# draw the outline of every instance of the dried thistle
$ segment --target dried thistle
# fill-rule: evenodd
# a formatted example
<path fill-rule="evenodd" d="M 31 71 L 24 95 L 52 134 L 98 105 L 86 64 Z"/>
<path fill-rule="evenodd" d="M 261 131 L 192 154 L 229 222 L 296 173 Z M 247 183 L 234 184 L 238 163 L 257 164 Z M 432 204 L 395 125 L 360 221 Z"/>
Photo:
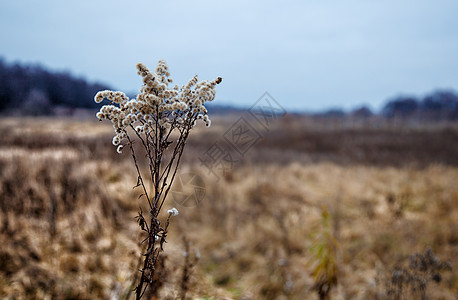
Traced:
<path fill-rule="evenodd" d="M 141 230 L 145 232 L 147 236 L 143 242 L 146 246 L 142 268 L 140 270 L 141 275 L 136 290 L 137 299 L 141 298 L 149 286 L 153 286 L 154 274 L 159 255 L 163 250 L 167 235 L 167 230 L 171 217 L 179 214 L 176 209 L 168 210 L 168 216 L 163 226 L 158 217 L 173 183 L 184 148 L 191 129 L 195 126 L 198 119 L 203 120 L 208 128 L 211 124 L 205 106 L 205 102 L 215 100 L 215 86 L 223 80 L 219 76 L 216 80 L 198 82 L 197 74 L 187 84 L 170 88 L 169 84 L 173 82 L 171 78 L 166 61 L 160 60 L 154 73 L 141 63 L 137 64 L 138 73 L 143 79 L 143 84 L 137 97 L 130 100 L 124 92 L 107 90 L 98 92 L 94 99 L 98 103 L 106 99 L 112 104 L 102 106 L 97 116 L 100 120 L 105 119 L 112 121 L 115 133 L 112 142 L 117 148 L 117 152 L 121 153 L 125 146 L 129 146 L 138 177 L 136 187 L 140 187 L 149 207 L 149 212 L 146 216 L 140 210 L 137 220 Z M 148 171 L 143 174 L 134 146 L 137 141 L 145 151 Z M 152 188 L 148 189 L 146 180 L 150 180 Z"/>

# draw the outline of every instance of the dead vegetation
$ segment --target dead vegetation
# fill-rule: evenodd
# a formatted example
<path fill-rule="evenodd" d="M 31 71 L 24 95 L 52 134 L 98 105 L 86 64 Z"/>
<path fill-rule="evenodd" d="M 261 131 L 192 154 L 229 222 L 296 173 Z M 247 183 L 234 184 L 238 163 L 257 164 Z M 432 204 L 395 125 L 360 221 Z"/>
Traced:
<path fill-rule="evenodd" d="M 179 206 L 171 200 L 169 207 L 176 206 L 181 211 L 169 228 L 170 239 L 166 246 L 168 256 L 163 258 L 163 279 L 159 299 L 202 299 L 319 299 L 321 289 L 331 299 L 393 299 L 393 272 L 404 270 L 404 274 L 415 274 L 403 262 L 415 253 L 425 253 L 428 246 L 441 263 L 450 262 L 452 269 L 441 270 L 439 283 L 431 273 L 425 292 L 426 299 L 456 299 L 458 287 L 456 260 L 458 253 L 458 204 L 457 129 L 453 125 L 420 128 L 411 126 L 396 128 L 321 124 L 298 118 L 289 118 L 277 123 L 262 139 L 221 174 L 219 179 L 202 167 L 199 157 L 220 138 L 235 119 L 215 119 L 209 131 L 198 128 L 191 137 L 181 172 L 196 174 L 205 182 L 205 196 L 195 205 Z M 111 127 L 80 120 L 26 119 L 5 119 L 0 121 L 0 296 L 7 299 L 67 299 L 122 298 L 130 295 L 141 249 L 135 216 L 141 203 L 135 190 L 136 175 L 129 162 L 128 154 L 118 155 L 110 144 Z M 201 257 L 195 262 L 196 249 Z M 327 208 L 327 217 L 323 212 L 323 205 Z"/>

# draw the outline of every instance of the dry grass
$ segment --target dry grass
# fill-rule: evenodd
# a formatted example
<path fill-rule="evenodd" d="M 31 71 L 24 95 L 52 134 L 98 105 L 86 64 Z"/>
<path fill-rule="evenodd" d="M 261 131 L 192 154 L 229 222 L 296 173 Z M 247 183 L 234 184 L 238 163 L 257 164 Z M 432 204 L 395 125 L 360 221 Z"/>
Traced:
<path fill-rule="evenodd" d="M 188 238 L 190 253 L 198 249 L 202 256 L 189 277 L 187 297 L 198 299 L 318 299 L 312 274 L 318 263 L 311 251 L 322 229 L 322 205 L 328 208 L 331 234 L 336 240 L 337 285 L 330 290 L 331 299 L 388 299 L 386 285 L 395 266 L 403 264 L 408 256 L 431 247 L 437 257 L 452 264 L 454 270 L 443 273 L 442 282 L 429 284 L 427 292 L 429 299 L 457 299 L 458 277 L 456 258 L 458 254 L 458 157 L 458 131 L 455 126 L 394 128 L 387 125 L 321 124 L 300 118 L 289 118 L 273 125 L 263 139 L 218 180 L 201 167 L 198 159 L 230 126 L 234 119 L 214 120 L 210 131 L 197 128 L 191 136 L 181 171 L 199 174 L 206 184 L 205 198 L 195 207 L 177 207 L 181 214 L 172 221 L 166 252 L 162 299 L 179 297 L 184 265 L 182 235 Z M 132 189 L 136 182 L 136 174 L 127 154 L 118 155 L 111 144 L 111 127 L 90 121 L 41 119 L 6 119 L 0 121 L 0 264 L 0 297 L 8 299 L 86 299 L 120 297 L 128 294 L 138 261 L 140 235 L 134 218 L 141 201 L 137 200 L 138 192 Z M 169 207 L 176 206 L 171 197 Z"/>

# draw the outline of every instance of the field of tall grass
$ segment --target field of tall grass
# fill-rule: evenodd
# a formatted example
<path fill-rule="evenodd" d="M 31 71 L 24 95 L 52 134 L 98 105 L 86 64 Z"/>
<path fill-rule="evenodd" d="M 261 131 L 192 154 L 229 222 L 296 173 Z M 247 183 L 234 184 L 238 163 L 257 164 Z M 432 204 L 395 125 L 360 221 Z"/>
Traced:
<path fill-rule="evenodd" d="M 418 299 L 423 294 L 429 299 L 457 299 L 458 295 L 458 126 L 454 124 L 425 125 L 367 121 L 318 120 L 297 116 L 286 116 L 265 130 L 258 127 L 259 137 L 241 151 L 227 146 L 228 131 L 238 121 L 238 115 L 213 118 L 211 129 L 195 127 L 189 139 L 174 189 L 166 204 L 167 209 L 176 207 L 180 213 L 171 222 L 158 276 L 159 294 L 149 297 L 159 299 Z M 135 217 L 144 204 L 135 185 L 138 179 L 128 151 L 119 155 L 111 144 L 112 126 L 92 119 L 2 118 L 0 126 L 0 299 L 122 299 L 133 297 L 134 280 L 138 274 L 142 236 L 139 232 Z M 210 169 L 207 158 L 213 157 L 218 149 L 225 153 Z"/>

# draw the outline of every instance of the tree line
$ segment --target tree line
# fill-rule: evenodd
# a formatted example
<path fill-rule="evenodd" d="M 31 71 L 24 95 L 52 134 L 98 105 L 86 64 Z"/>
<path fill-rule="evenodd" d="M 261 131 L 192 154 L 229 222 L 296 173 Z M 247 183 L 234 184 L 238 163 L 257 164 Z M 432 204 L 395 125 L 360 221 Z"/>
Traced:
<path fill-rule="evenodd" d="M 372 111 L 369 107 L 365 106 L 360 107 L 349 112 L 346 112 L 339 108 L 333 108 L 313 115 L 320 118 L 344 118 L 351 117 L 361 119 L 369 118 L 375 116 L 387 119 L 405 119 L 423 121 L 449 121 L 458 120 L 458 94 L 451 90 L 437 90 L 423 97 L 407 96 L 398 96 L 388 100 L 379 112 Z"/>
<path fill-rule="evenodd" d="M 111 88 L 99 83 L 89 83 L 83 79 L 74 77 L 69 72 L 51 72 L 40 66 L 36 65 L 7 64 L 0 57 L 0 114 L 45 115 L 55 114 L 63 111 L 67 113 L 76 108 L 96 109 L 100 106 L 92 100 L 97 91 Z M 458 120 L 458 96 L 453 90 L 437 90 L 421 98 L 412 96 L 398 96 L 388 101 L 379 112 L 374 112 L 367 107 L 361 107 L 348 113 L 340 109 L 332 109 L 315 115 L 321 117 L 328 117 L 333 118 L 350 116 L 360 118 L 366 118 L 377 115 L 390 119 L 394 118 L 426 120 Z M 210 105 L 209 109 L 222 114 L 240 111 L 241 109 L 229 106 Z"/>
<path fill-rule="evenodd" d="M 44 115 L 54 114 L 57 107 L 70 109 L 75 108 L 97 108 L 98 106 L 93 100 L 94 95 L 100 90 L 109 88 L 107 86 L 99 83 L 88 83 L 85 79 L 77 78 L 66 72 L 51 72 L 40 66 L 34 65 L 9 64 L 0 59 L 0 113 L 9 114 Z"/>
<path fill-rule="evenodd" d="M 420 98 L 405 96 L 397 97 L 388 102 L 383 108 L 381 112 L 382 115 L 388 118 L 409 118 L 429 120 L 458 120 L 458 95 L 451 90 L 438 90 L 422 98 Z"/>

